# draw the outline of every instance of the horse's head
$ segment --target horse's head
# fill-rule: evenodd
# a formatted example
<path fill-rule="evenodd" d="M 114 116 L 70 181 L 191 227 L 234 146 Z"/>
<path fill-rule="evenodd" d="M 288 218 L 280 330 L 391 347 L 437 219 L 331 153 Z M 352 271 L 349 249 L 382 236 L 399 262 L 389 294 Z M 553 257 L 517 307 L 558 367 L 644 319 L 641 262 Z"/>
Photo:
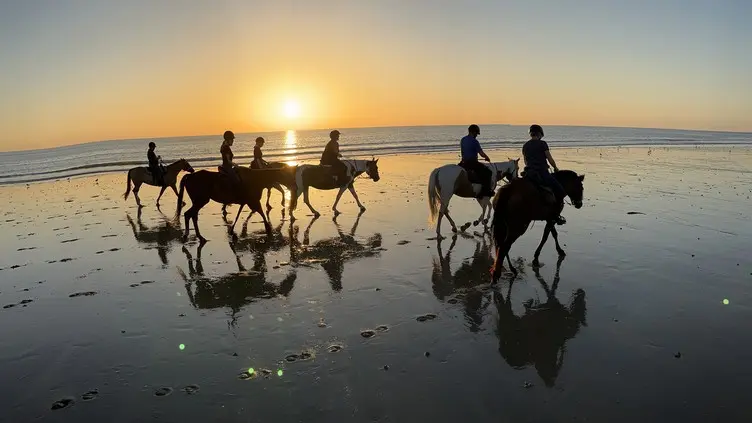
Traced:
<path fill-rule="evenodd" d="M 519 176 L 519 158 L 515 160 L 509 158 L 508 162 L 502 163 L 502 166 L 496 166 L 496 180 L 499 181 L 503 178 L 506 178 L 510 183 L 513 179 L 517 179 Z"/>
<path fill-rule="evenodd" d="M 378 182 L 380 178 L 378 167 L 378 159 L 373 159 L 371 160 L 366 162 L 366 173 L 374 182 Z"/>
<path fill-rule="evenodd" d="M 195 171 L 194 169 L 189 163 L 186 159 L 181 158 L 180 161 L 182 170 L 190 173 L 194 173 Z"/>
<path fill-rule="evenodd" d="M 555 173 L 554 175 L 572 201 L 572 204 L 579 210 L 583 204 L 583 198 L 584 188 L 583 183 L 585 175 L 578 175 L 575 171 L 564 170 Z"/>

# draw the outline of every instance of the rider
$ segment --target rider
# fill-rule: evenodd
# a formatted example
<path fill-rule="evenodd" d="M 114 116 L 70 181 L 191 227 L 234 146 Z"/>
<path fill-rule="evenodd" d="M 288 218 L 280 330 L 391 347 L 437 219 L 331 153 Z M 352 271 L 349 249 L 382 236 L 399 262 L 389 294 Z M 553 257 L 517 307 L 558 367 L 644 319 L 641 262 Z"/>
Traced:
<path fill-rule="evenodd" d="M 339 158 L 343 155 L 340 154 L 338 141 L 341 133 L 337 130 L 330 131 L 330 140 L 327 144 L 320 160 L 320 164 L 332 166 L 334 182 L 336 183 L 346 180 L 348 168 Z"/>
<path fill-rule="evenodd" d="M 164 170 L 162 165 L 160 164 L 161 156 L 156 155 L 155 151 L 156 145 L 154 142 L 149 142 L 149 148 L 147 154 L 149 165 L 149 169 L 154 179 L 154 182 L 160 185 L 160 186 L 164 185 Z"/>
<path fill-rule="evenodd" d="M 233 132 L 228 130 L 223 135 L 224 140 L 221 146 L 220 151 L 222 159 L 222 163 L 221 167 L 236 183 L 240 183 L 240 179 L 236 172 L 235 167 L 233 163 L 233 159 L 234 155 L 231 149 L 232 144 L 233 145 L 235 137 Z"/>
<path fill-rule="evenodd" d="M 265 141 L 263 137 L 259 137 L 255 139 L 254 154 L 254 159 L 251 165 L 251 169 L 261 169 L 267 166 L 268 164 L 263 158 L 263 154 L 261 149 L 264 145 Z"/>
<path fill-rule="evenodd" d="M 536 176 L 547 186 L 553 190 L 557 203 L 559 206 L 554 220 L 559 226 L 567 222 L 560 214 L 563 207 L 563 201 L 566 193 L 562 186 L 554 176 L 548 170 L 550 164 L 556 173 L 558 170 L 556 163 L 551 154 L 548 146 L 546 142 L 542 140 L 544 133 L 541 126 L 535 124 L 530 126 L 529 133 L 531 139 L 524 144 L 522 151 L 525 162 L 525 176 Z"/>
<path fill-rule="evenodd" d="M 477 137 L 480 133 L 479 125 L 473 124 L 468 127 L 468 135 L 462 138 L 460 144 L 462 160 L 460 165 L 467 170 L 475 171 L 481 183 L 481 189 L 477 196 L 478 198 L 491 197 L 495 194 L 491 186 L 492 171 L 478 160 L 478 155 L 482 156 L 487 162 L 490 162 L 490 158 L 483 150 L 478 142 Z"/>

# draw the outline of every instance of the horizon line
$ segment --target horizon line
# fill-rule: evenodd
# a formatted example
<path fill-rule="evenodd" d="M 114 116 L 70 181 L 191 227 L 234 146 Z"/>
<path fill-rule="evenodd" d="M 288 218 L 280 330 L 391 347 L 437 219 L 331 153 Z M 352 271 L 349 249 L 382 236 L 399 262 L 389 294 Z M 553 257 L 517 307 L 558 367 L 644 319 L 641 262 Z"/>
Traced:
<path fill-rule="evenodd" d="M 177 135 L 153 137 L 149 136 L 130 138 L 121 138 L 86 141 L 49 147 L 26 149 L 18 149 L 0 150 L 0 154 L 42 151 L 100 143 L 111 142 L 144 140 L 149 139 L 156 140 L 172 138 L 187 138 L 216 136 L 221 139 L 221 134 L 196 134 L 194 135 Z M 271 133 L 283 133 L 289 131 L 324 131 L 334 129 L 374 129 L 397 128 L 448 127 L 465 127 L 465 124 L 424 124 L 422 125 L 393 125 L 371 126 L 342 126 L 326 128 L 285 129 L 260 131 L 250 131 L 236 132 L 236 134 L 245 134 L 258 133 L 262 134 Z M 541 126 L 551 127 L 596 128 L 631 129 L 684 131 L 716 133 L 743 134 L 748 134 L 752 135 L 752 131 L 715 130 L 711 129 L 698 129 L 659 127 L 623 126 L 595 125 L 555 124 L 544 124 Z M 524 127 L 528 125 L 524 124 L 495 123 L 476 123 L 480 126 L 517 126 Z"/>

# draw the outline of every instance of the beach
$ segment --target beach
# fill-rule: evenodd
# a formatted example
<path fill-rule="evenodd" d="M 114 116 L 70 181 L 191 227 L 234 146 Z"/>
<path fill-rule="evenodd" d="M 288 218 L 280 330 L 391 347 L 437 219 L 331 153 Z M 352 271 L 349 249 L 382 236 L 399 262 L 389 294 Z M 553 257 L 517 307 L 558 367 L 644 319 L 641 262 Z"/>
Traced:
<path fill-rule="evenodd" d="M 200 247 L 192 231 L 187 244 L 181 240 L 183 222 L 172 222 L 177 200 L 171 190 L 165 191 L 160 211 L 153 205 L 159 189 L 144 186 L 139 195 L 145 207 L 139 211 L 132 196 L 124 201 L 126 173 L 99 174 L 45 182 L 1 186 L 3 242 L 0 248 L 0 393 L 4 401 L 0 421 L 222 422 L 435 421 L 743 422 L 752 419 L 745 382 L 752 376 L 750 320 L 752 316 L 752 226 L 749 222 L 752 191 L 752 146 L 557 148 L 554 153 L 560 168 L 586 174 L 584 208 L 564 207 L 567 224 L 558 229 L 567 257 L 558 263 L 552 240 L 544 247 L 539 271 L 529 265 L 544 226 L 536 222 L 509 252 L 521 275 L 490 285 L 493 243 L 480 225 L 454 238 L 446 221 L 440 243 L 428 221 L 427 182 L 432 168 L 457 161 L 455 153 L 392 155 L 379 159 L 380 182 L 360 178 L 354 186 L 367 210 L 360 214 L 349 192 L 342 196 L 336 221 L 330 211 L 336 192 L 311 190 L 311 202 L 323 216 L 314 220 L 300 197 L 294 224 L 283 218 L 277 192 L 272 193 L 272 236 L 266 237 L 258 215 L 237 227 L 239 242 L 232 243 L 218 203 L 202 208 L 198 223 L 209 242 Z M 459 226 L 478 217 L 480 209 L 476 201 L 454 197 L 449 210 Z M 520 157 L 519 149 L 489 149 L 495 162 Z M 238 206 L 230 206 L 228 220 L 234 218 Z"/>

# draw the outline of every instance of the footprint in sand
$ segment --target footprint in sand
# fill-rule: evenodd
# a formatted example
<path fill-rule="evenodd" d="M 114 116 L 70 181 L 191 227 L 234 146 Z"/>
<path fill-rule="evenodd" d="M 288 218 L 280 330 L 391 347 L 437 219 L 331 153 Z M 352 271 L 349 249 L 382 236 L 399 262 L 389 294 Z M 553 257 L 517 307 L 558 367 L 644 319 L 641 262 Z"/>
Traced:
<path fill-rule="evenodd" d="M 19 302 L 20 305 L 24 305 L 30 303 L 34 301 L 33 299 L 26 299 Z"/>
<path fill-rule="evenodd" d="M 97 294 L 99 292 L 93 291 L 88 291 L 84 292 L 81 292 L 69 294 L 69 297 L 72 298 L 82 296 L 92 296 Z"/>
<path fill-rule="evenodd" d="M 78 238 L 73 238 L 75 239 L 70 239 L 61 241 L 61 243 L 68 243 L 75 242 L 79 240 Z"/>
<path fill-rule="evenodd" d="M 101 236 L 103 238 L 115 237 L 118 235 L 114 234 L 110 234 Z"/>
<path fill-rule="evenodd" d="M 155 389 L 154 395 L 158 397 L 162 397 L 170 395 L 172 393 L 173 389 L 169 387 L 161 387 L 156 390 Z"/>
<path fill-rule="evenodd" d="M 197 393 L 200 389 L 199 385 L 194 384 L 190 384 L 182 388 L 182 391 L 189 395 L 191 395 Z"/>
<path fill-rule="evenodd" d="M 288 362 L 294 362 L 298 360 L 300 358 L 298 354 L 290 354 L 285 357 L 285 360 Z"/>
<path fill-rule="evenodd" d="M 451 298 L 447 300 L 447 303 L 452 304 L 457 304 L 459 302 L 457 298 Z"/>
<path fill-rule="evenodd" d="M 141 282 L 140 281 L 140 285 L 149 284 L 155 283 L 155 281 L 150 280 L 146 280 Z"/>
<path fill-rule="evenodd" d="M 25 251 L 34 250 L 38 247 L 25 247 L 17 249 L 17 251 Z"/>
<path fill-rule="evenodd" d="M 130 284 L 131 289 L 132 288 L 140 286 L 140 284 L 138 283 L 132 283 L 134 284 Z"/>
<path fill-rule="evenodd" d="M 343 345 L 339 344 L 331 344 L 327 349 L 328 352 L 331 353 L 335 353 L 339 352 L 344 348 Z"/>
<path fill-rule="evenodd" d="M 5 309 L 8 309 L 16 306 L 18 304 L 8 304 L 2 307 Z"/>
<path fill-rule="evenodd" d="M 254 372 L 244 371 L 240 373 L 239 373 L 237 377 L 242 380 L 255 379 L 257 376 L 257 372 Z"/>
<path fill-rule="evenodd" d="M 377 332 L 383 333 L 389 331 L 389 327 L 386 325 L 380 325 L 375 328 L 376 333 Z"/>
<path fill-rule="evenodd" d="M 62 263 L 66 262 L 69 262 L 75 259 L 71 258 L 65 258 L 58 261 Z"/>
<path fill-rule="evenodd" d="M 80 398 L 84 401 L 89 401 L 93 400 L 97 398 L 99 393 L 97 389 L 93 389 L 85 393 Z"/>
<path fill-rule="evenodd" d="M 51 410 L 58 410 L 66 408 L 74 404 L 75 400 L 72 398 L 67 397 L 69 398 L 63 398 L 59 400 L 54 402 L 51 407 Z"/>
<path fill-rule="evenodd" d="M 368 329 L 366 330 L 361 331 L 361 336 L 365 338 L 370 338 L 372 337 L 377 333 L 373 330 Z"/>
<path fill-rule="evenodd" d="M 121 249 L 119 248 L 112 248 L 107 251 L 113 252 L 118 251 Z"/>
<path fill-rule="evenodd" d="M 98 254 L 102 254 L 105 252 L 102 250 L 98 251 L 94 254 L 100 255 Z"/>
<path fill-rule="evenodd" d="M 427 313 L 427 314 L 419 316 L 415 319 L 419 322 L 423 322 L 436 319 L 437 315 L 436 315 L 432 313 Z"/>

